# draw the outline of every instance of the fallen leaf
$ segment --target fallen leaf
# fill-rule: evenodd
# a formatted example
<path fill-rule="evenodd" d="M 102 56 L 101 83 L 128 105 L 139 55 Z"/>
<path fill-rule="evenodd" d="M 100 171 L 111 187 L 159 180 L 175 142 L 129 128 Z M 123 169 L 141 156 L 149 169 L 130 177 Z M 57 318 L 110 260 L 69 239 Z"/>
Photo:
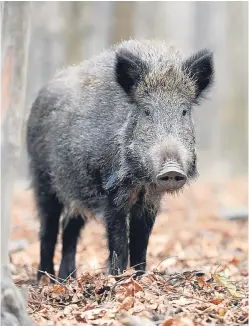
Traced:
<path fill-rule="evenodd" d="M 221 298 L 214 298 L 212 299 L 211 299 L 208 301 L 216 305 L 218 305 L 224 300 Z"/>
<path fill-rule="evenodd" d="M 65 287 L 62 285 L 54 285 L 52 291 L 52 297 L 55 297 L 61 294 L 64 294 L 65 292 Z"/>
<path fill-rule="evenodd" d="M 134 297 L 130 296 L 128 297 L 126 297 L 122 303 L 119 308 L 120 309 L 128 310 L 133 307 L 135 299 L 134 301 Z"/>
<path fill-rule="evenodd" d="M 230 264 L 238 265 L 240 262 L 240 260 L 238 258 L 234 257 L 233 258 L 233 259 L 229 261 L 229 265 Z"/>
<path fill-rule="evenodd" d="M 245 296 L 240 292 L 236 290 L 236 286 L 233 284 L 223 276 L 222 276 L 218 274 L 211 274 L 213 279 L 219 284 L 227 289 L 227 290 L 233 297 L 238 298 L 244 298 Z"/>
<path fill-rule="evenodd" d="M 174 320 L 172 319 L 174 318 L 170 318 L 170 319 L 165 320 L 162 325 L 163 326 L 172 326 Z"/>
<path fill-rule="evenodd" d="M 206 284 L 204 280 L 203 281 L 202 277 L 197 277 L 196 275 L 196 281 L 198 282 L 198 286 L 201 288 L 203 288 Z"/>
<path fill-rule="evenodd" d="M 195 326 L 194 322 L 188 318 L 170 318 L 163 322 L 162 326 Z"/>
<path fill-rule="evenodd" d="M 133 279 L 134 293 L 140 292 L 138 291 L 143 291 L 142 285 L 141 287 L 140 284 L 134 280 Z"/>
<path fill-rule="evenodd" d="M 228 309 L 224 307 L 220 307 L 217 312 L 219 316 L 223 316 L 222 317 L 226 314 L 227 310 Z"/>

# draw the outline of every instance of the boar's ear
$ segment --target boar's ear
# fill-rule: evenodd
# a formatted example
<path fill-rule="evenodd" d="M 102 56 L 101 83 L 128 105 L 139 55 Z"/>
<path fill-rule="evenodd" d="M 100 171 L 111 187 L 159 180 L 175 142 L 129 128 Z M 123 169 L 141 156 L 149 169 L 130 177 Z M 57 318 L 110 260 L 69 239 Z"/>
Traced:
<path fill-rule="evenodd" d="M 148 70 L 146 64 L 138 57 L 127 51 L 123 50 L 117 53 L 116 54 L 116 64 L 115 69 L 116 79 L 117 81 L 128 95 L 131 95 L 133 90 L 138 84 L 147 71 Z"/>
<path fill-rule="evenodd" d="M 201 50 L 194 55 L 189 58 L 183 63 L 183 67 L 185 71 L 189 74 L 191 78 L 193 78 L 196 84 L 196 98 L 198 98 L 204 90 L 208 88 L 212 84 L 214 75 L 214 73 L 213 54 L 207 50 Z"/>

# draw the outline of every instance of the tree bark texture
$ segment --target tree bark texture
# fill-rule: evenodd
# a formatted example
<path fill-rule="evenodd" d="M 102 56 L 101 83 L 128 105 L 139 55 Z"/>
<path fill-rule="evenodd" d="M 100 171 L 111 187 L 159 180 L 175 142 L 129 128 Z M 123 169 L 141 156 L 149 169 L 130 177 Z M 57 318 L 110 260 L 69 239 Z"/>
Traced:
<path fill-rule="evenodd" d="M 23 126 L 25 90 L 26 80 L 27 57 L 29 41 L 29 23 L 31 6 L 30 2 L 4 2 L 1 7 L 2 23 L 2 56 L 1 71 L 2 75 L 1 118 L 1 173 L 2 177 L 1 182 L 1 279 L 1 324 L 5 326 L 14 326 L 19 325 L 24 326 L 33 325 L 30 320 L 26 311 L 26 299 L 21 290 L 16 287 L 12 279 L 9 268 L 9 236 L 10 230 L 12 201 L 14 184 L 17 173 L 20 153 L 22 128 Z"/>

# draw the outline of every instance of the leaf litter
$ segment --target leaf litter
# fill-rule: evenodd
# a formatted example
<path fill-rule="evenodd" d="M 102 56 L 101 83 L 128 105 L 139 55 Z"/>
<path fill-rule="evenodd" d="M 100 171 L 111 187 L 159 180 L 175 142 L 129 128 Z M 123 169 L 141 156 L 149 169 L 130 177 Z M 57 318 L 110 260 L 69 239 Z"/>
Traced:
<path fill-rule="evenodd" d="M 138 277 L 133 269 L 129 269 L 116 277 L 105 274 L 105 261 L 108 254 L 105 248 L 104 230 L 102 225 L 91 222 L 84 232 L 77 250 L 77 279 L 68 278 L 65 282 L 45 273 L 40 283 L 36 285 L 35 276 L 38 269 L 39 251 L 38 233 L 39 221 L 34 218 L 34 206 L 31 193 L 19 191 L 16 196 L 13 211 L 13 224 L 11 236 L 12 241 L 28 241 L 29 245 L 11 252 L 11 268 L 14 280 L 17 285 L 28 287 L 29 293 L 27 309 L 36 325 L 65 325 L 140 326 L 174 326 L 239 325 L 248 324 L 248 270 L 247 266 L 248 244 L 247 220 L 232 220 L 221 219 L 217 213 L 220 209 L 246 206 L 247 202 L 247 186 L 244 179 L 239 179 L 216 185 L 194 185 L 177 198 L 166 197 L 167 212 L 163 204 L 150 239 L 147 258 L 148 262 L 147 273 Z M 58 272 L 60 260 L 61 241 L 59 240 L 54 259 L 56 272 Z M 19 225 L 26 225 L 23 229 Z"/>

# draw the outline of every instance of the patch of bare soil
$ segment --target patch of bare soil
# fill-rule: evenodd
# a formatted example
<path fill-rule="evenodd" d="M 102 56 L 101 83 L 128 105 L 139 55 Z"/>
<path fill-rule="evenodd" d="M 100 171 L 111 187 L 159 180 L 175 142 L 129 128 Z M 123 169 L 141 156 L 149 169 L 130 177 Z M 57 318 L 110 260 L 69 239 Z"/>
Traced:
<path fill-rule="evenodd" d="M 107 257 L 106 242 L 102 224 L 91 221 L 84 230 L 77 251 L 77 270 L 78 276 L 76 280 L 69 279 L 65 282 L 50 283 L 51 276 L 45 274 L 40 286 L 36 285 L 35 280 L 39 259 L 39 244 L 38 240 L 39 224 L 36 214 L 31 191 L 17 191 L 13 208 L 11 242 L 11 267 L 15 283 L 21 286 L 28 286 L 29 294 L 28 311 L 36 325 L 112 325 L 143 326 L 158 325 L 165 326 L 220 325 L 240 325 L 248 323 L 248 268 L 247 264 L 248 248 L 248 220 L 236 210 L 247 206 L 247 180 L 242 178 L 214 184 L 194 184 L 178 197 L 165 197 L 150 240 L 148 252 L 148 272 L 143 276 L 136 278 L 132 269 L 117 277 L 105 275 L 105 261 Z M 54 261 L 56 271 L 58 271 L 60 260 L 61 243 L 59 238 Z"/>

